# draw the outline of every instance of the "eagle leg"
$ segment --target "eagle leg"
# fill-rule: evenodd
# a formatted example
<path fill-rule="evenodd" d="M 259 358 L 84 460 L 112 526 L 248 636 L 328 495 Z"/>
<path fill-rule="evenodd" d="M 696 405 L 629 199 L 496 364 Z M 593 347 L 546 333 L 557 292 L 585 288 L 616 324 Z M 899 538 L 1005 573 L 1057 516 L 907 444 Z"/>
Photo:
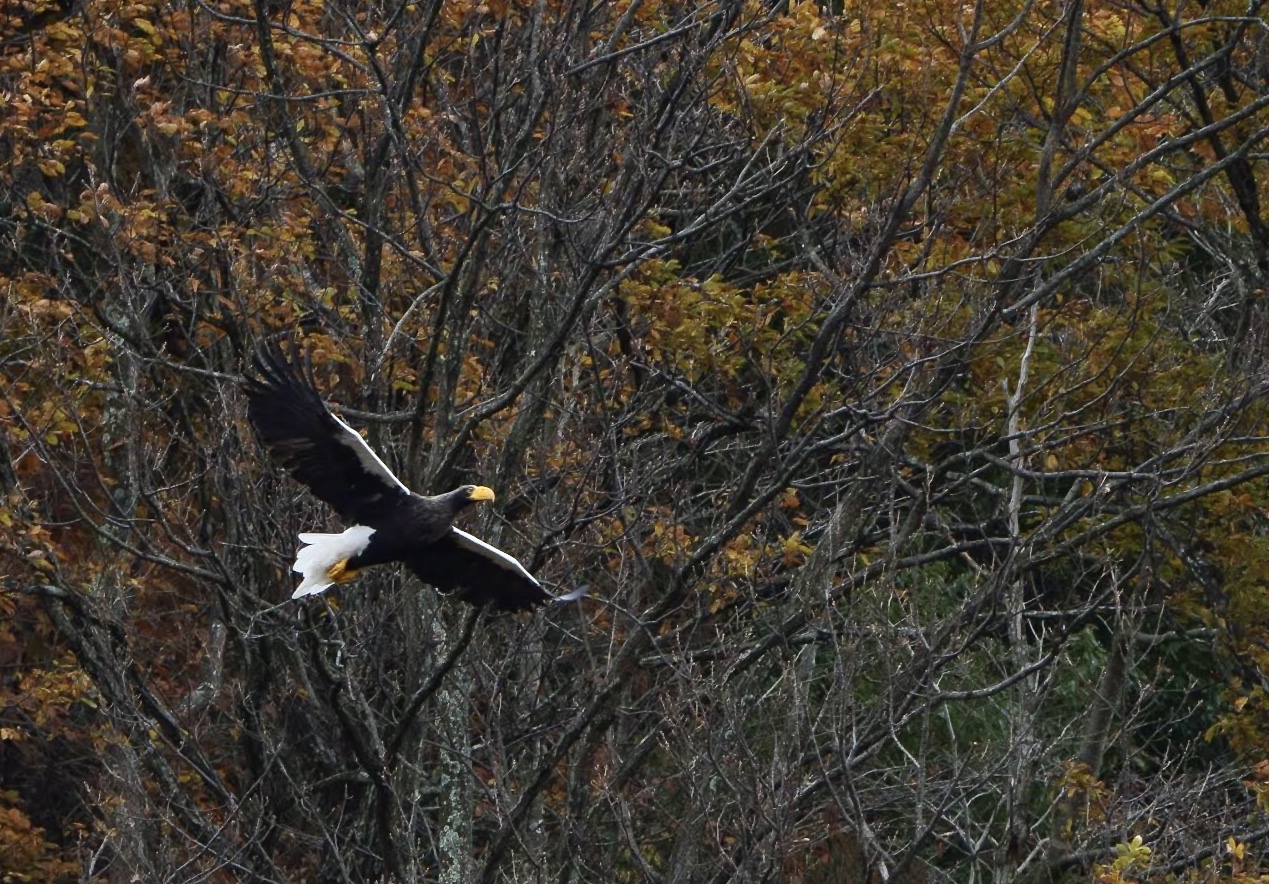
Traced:
<path fill-rule="evenodd" d="M 348 568 L 349 558 L 344 558 L 334 564 L 327 572 L 327 577 L 336 583 L 341 584 L 347 583 L 353 580 L 360 569 Z"/>

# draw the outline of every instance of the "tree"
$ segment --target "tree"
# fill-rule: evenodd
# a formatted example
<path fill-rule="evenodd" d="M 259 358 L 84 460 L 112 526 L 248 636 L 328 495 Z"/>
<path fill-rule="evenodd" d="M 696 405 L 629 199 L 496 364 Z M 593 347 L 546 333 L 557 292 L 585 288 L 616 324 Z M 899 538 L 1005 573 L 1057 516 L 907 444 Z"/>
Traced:
<path fill-rule="evenodd" d="M 1264 232 L 1257 182 L 1266 122 L 1259 3 L 1174 9 L 1089 2 L 971 5 L 533 4 L 93 3 L 28 7 L 6 19 L 1 72 L 14 109 L 5 127 L 0 368 L 6 683 L 1 736 L 9 873 L 269 880 L 619 881 L 1149 879 L 1210 872 L 1235 881 L 1259 874 L 1265 748 L 1264 611 Z M 411 487 L 431 493 L 480 477 L 501 499 L 474 527 L 558 587 L 590 586 L 589 600 L 521 619 L 467 612 L 389 570 L 304 604 L 288 601 L 294 535 L 331 517 L 264 460 L 246 425 L 237 381 L 258 341 L 295 330 L 322 391 Z M 86 783 L 76 807 L 57 803 L 26 770 Z"/>

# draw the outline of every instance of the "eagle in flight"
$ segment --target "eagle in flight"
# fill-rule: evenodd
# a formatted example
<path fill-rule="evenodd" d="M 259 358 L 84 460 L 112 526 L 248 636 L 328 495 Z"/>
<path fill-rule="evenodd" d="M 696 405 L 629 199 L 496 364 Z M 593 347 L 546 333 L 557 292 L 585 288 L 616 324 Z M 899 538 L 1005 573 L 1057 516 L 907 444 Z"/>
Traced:
<path fill-rule="evenodd" d="M 391 471 L 355 430 L 330 412 L 311 383 L 301 377 L 275 345 L 260 349 L 255 360 L 256 375 L 244 379 L 250 421 L 273 458 L 318 498 L 331 506 L 349 527 L 341 533 L 303 533 L 293 569 L 303 577 L 292 598 L 318 593 L 333 585 L 345 583 L 366 567 L 400 561 L 423 581 L 466 602 L 511 611 L 527 610 L 551 601 L 570 601 L 585 595 L 585 589 L 558 598 L 547 592 L 517 559 L 453 525 L 455 518 L 469 506 L 496 497 L 490 487 L 466 485 L 439 496 L 424 496 L 411 492 Z"/>

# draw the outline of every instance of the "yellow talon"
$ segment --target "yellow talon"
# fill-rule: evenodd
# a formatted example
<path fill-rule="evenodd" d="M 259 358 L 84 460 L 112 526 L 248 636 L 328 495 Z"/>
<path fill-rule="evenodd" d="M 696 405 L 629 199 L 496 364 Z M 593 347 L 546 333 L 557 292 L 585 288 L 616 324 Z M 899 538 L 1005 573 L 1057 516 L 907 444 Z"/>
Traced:
<path fill-rule="evenodd" d="M 341 584 L 349 582 L 354 579 L 359 569 L 350 569 L 347 567 L 349 559 L 345 558 L 333 565 L 327 572 L 327 577 L 336 583 Z"/>

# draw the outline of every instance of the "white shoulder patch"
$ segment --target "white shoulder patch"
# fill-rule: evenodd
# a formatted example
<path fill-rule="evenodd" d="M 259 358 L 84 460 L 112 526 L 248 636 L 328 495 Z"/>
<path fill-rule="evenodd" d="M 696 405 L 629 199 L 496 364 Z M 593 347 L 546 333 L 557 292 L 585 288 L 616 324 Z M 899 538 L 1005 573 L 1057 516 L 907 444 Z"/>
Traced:
<path fill-rule="evenodd" d="M 408 495 L 410 490 L 399 480 L 360 435 L 350 426 L 332 413 L 331 417 L 344 429 L 344 435 L 337 441 L 353 450 L 362 466 L 367 472 L 379 478 L 388 484 L 395 486 Z"/>
<path fill-rule="evenodd" d="M 455 527 L 451 529 L 454 537 L 459 546 L 477 553 L 503 568 L 518 573 L 536 586 L 541 584 L 524 567 L 518 560 L 499 549 Z"/>

